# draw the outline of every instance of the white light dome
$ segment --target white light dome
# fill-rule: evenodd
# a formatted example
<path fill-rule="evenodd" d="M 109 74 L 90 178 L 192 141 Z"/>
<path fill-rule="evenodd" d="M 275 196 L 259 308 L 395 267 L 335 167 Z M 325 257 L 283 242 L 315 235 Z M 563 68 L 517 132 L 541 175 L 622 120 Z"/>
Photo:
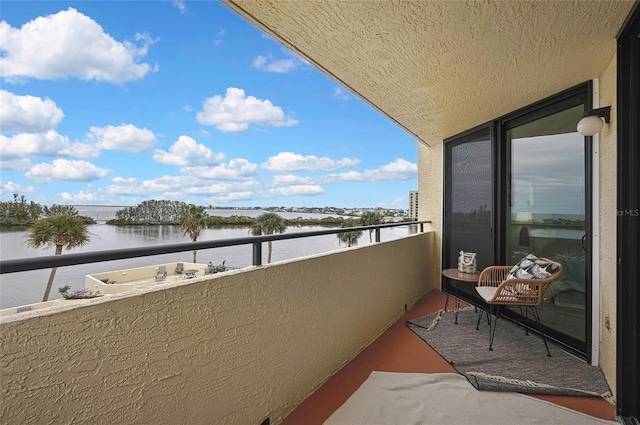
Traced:
<path fill-rule="evenodd" d="M 581 135 L 588 136 L 592 136 L 600 132 L 604 124 L 602 119 L 599 116 L 591 115 L 581 119 L 577 126 L 577 130 Z"/>

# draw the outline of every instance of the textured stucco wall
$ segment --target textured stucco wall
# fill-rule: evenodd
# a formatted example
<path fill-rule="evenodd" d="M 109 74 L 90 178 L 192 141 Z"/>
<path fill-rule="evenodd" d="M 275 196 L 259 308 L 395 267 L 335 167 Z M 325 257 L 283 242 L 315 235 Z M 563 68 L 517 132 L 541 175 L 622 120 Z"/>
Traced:
<path fill-rule="evenodd" d="M 600 89 L 599 102 L 600 106 L 611 106 L 611 121 L 609 125 L 605 125 L 600 133 L 599 147 L 600 171 L 599 176 L 593 178 L 599 178 L 599 228 L 600 258 L 593 261 L 599 261 L 600 303 L 600 366 L 614 394 L 616 389 L 616 315 L 617 287 L 616 280 L 617 268 L 616 264 L 617 238 L 617 136 L 616 89 L 616 57 L 614 56 L 609 65 L 600 77 Z M 611 325 L 608 330 L 605 325 L 606 317 Z"/>
<path fill-rule="evenodd" d="M 391 241 L 294 261 L 289 261 L 180 284 L 161 290 L 145 290 L 129 296 L 119 295 L 89 303 L 83 307 L 38 316 L 31 312 L 26 320 L 2 320 L 0 327 L 2 387 L 2 423 L 147 424 L 259 424 L 268 416 L 276 425 L 315 388 L 380 334 L 429 288 L 430 263 L 433 234 L 429 232 Z"/>
<path fill-rule="evenodd" d="M 441 279 L 440 275 L 441 271 L 442 222 L 443 206 L 443 151 L 444 147 L 443 143 L 437 143 L 433 142 L 430 147 L 419 143 L 418 162 L 419 166 L 418 177 L 419 220 L 432 220 L 431 228 L 434 232 L 434 250 L 430 259 L 435 265 L 430 281 L 435 285 L 434 288 L 440 289 L 441 283 Z"/>

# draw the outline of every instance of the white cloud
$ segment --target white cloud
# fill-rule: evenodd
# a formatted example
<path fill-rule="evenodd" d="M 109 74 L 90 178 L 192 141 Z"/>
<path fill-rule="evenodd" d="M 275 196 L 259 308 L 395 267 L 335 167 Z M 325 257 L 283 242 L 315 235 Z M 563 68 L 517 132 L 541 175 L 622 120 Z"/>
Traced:
<path fill-rule="evenodd" d="M 365 170 L 364 172 L 352 171 L 324 176 L 317 180 L 323 183 L 365 182 L 378 181 L 383 181 L 406 180 L 416 177 L 418 168 L 416 164 L 402 159 L 398 159 L 395 161 L 372 170 Z"/>
<path fill-rule="evenodd" d="M 0 181 L 0 193 L 5 194 L 12 194 L 17 193 L 21 194 L 28 193 L 33 193 L 37 190 L 32 186 L 23 186 L 19 184 L 15 183 L 11 181 L 5 182 Z"/>
<path fill-rule="evenodd" d="M 69 146 L 59 151 L 59 154 L 73 157 L 88 158 L 97 157 L 100 153 L 100 149 L 95 145 L 78 142 L 74 142 L 69 144 Z"/>
<path fill-rule="evenodd" d="M 342 100 L 349 100 L 350 98 L 347 93 L 343 88 L 339 87 L 338 87 L 334 89 L 333 96 L 338 98 Z"/>
<path fill-rule="evenodd" d="M 364 181 L 363 173 L 356 171 L 350 171 L 344 173 L 334 174 L 330 175 L 325 178 L 326 182 L 335 183 L 345 182 L 350 181 Z"/>
<path fill-rule="evenodd" d="M 106 176 L 110 170 L 98 167 L 86 161 L 71 161 L 64 159 L 55 159 L 52 164 L 42 163 L 33 166 L 24 174 L 28 177 L 40 182 L 45 182 L 54 180 L 75 181 L 80 181 L 84 182 L 99 179 Z"/>
<path fill-rule="evenodd" d="M 324 189 L 318 185 L 291 185 L 293 186 L 269 189 L 267 193 L 272 196 L 297 196 L 301 195 L 310 196 L 320 195 L 324 193 Z"/>
<path fill-rule="evenodd" d="M 181 0 L 173 0 L 173 3 L 174 5 L 180 12 L 182 14 L 186 13 L 186 7 L 183 1 Z"/>
<path fill-rule="evenodd" d="M 153 69 L 148 63 L 138 63 L 146 54 L 149 45 L 155 41 L 144 35 L 136 34 L 137 45 L 128 41 L 120 42 L 113 39 L 96 21 L 72 8 L 54 14 L 37 18 L 25 24 L 20 28 L 14 28 L 4 21 L 0 22 L 0 74 L 9 81 L 18 81 L 24 77 L 51 80 L 75 77 L 84 80 L 91 80 L 121 83 L 142 78 Z"/>
<path fill-rule="evenodd" d="M 230 160 L 227 164 L 223 164 L 213 167 L 186 167 L 180 170 L 187 174 L 203 179 L 226 180 L 238 180 L 251 178 L 255 176 L 258 167 L 257 164 L 250 162 L 242 158 Z"/>
<path fill-rule="evenodd" d="M 116 184 L 125 183 L 134 183 L 138 180 L 135 178 L 125 178 L 117 176 L 119 177 L 114 177 L 112 180 L 112 182 Z"/>
<path fill-rule="evenodd" d="M 140 129 L 130 124 L 123 124 L 119 126 L 95 127 L 90 127 L 90 132 L 87 136 L 89 140 L 95 141 L 97 147 L 101 149 L 110 150 L 121 150 L 131 152 L 139 152 L 149 150 L 155 145 L 156 141 L 154 133 L 145 128 Z"/>
<path fill-rule="evenodd" d="M 219 28 L 218 32 L 215 35 L 215 39 L 213 43 L 215 45 L 219 45 L 223 43 L 223 41 L 222 37 L 224 36 L 225 32 L 223 28 Z"/>
<path fill-rule="evenodd" d="M 211 180 L 196 180 L 192 186 L 182 188 L 182 194 L 198 195 L 227 194 L 225 193 L 251 190 L 258 186 L 257 182 L 255 180 L 233 181 L 219 181 L 215 183 L 211 183 Z"/>
<path fill-rule="evenodd" d="M 0 170 L 24 171 L 28 169 L 31 165 L 30 159 L 25 158 L 14 158 L 9 160 L 3 159 L 5 158 L 0 157 Z"/>
<path fill-rule="evenodd" d="M 251 199 L 254 193 L 250 191 L 246 191 L 244 192 L 232 192 L 225 195 L 211 197 L 210 200 L 214 203 L 223 203 L 236 201 L 243 200 Z"/>
<path fill-rule="evenodd" d="M 279 127 L 296 125 L 298 121 L 286 116 L 280 107 L 273 105 L 271 101 L 258 99 L 253 96 L 246 96 L 243 89 L 229 87 L 224 98 L 220 95 L 208 98 L 203 104 L 203 111 L 197 113 L 197 121 L 204 125 L 213 125 L 219 130 L 225 132 L 237 132 L 246 131 L 250 124 Z"/>
<path fill-rule="evenodd" d="M 98 196 L 96 193 L 81 191 L 74 195 L 67 193 L 69 192 L 64 192 L 60 193 L 60 197 L 66 202 L 73 203 L 79 203 L 94 202 L 98 200 Z"/>
<path fill-rule="evenodd" d="M 416 177 L 418 170 L 418 165 L 401 158 L 399 158 L 394 161 L 387 164 L 371 170 L 366 170 L 362 172 L 353 170 L 342 173 L 337 173 L 314 177 L 313 181 L 320 184 L 335 183 L 360 182 L 385 181 L 402 180 L 408 180 Z"/>
<path fill-rule="evenodd" d="M 113 178 L 111 183 L 105 190 L 105 194 L 109 196 L 142 196 L 146 198 L 151 197 L 158 199 L 176 199 L 183 200 L 186 195 L 214 195 L 225 197 L 237 192 L 252 193 L 251 190 L 259 186 L 255 180 L 218 182 L 212 184 L 210 180 L 202 180 L 189 175 L 187 176 L 162 176 L 157 178 L 146 180 L 139 180 L 135 178 L 127 178 L 119 177 Z"/>
<path fill-rule="evenodd" d="M 387 202 L 378 202 L 377 206 L 380 207 L 384 208 L 388 208 L 407 209 L 408 205 L 408 200 L 402 197 L 397 197 L 392 200 L 393 201 Z"/>
<path fill-rule="evenodd" d="M 416 177 L 418 170 L 418 165 L 400 158 L 395 161 L 373 170 L 366 170 L 364 173 L 365 179 L 374 181 L 387 180 L 405 180 Z"/>
<path fill-rule="evenodd" d="M 261 71 L 268 72 L 283 73 L 287 73 L 296 69 L 298 63 L 293 59 L 274 59 L 269 55 L 268 57 L 262 56 L 256 57 L 252 63 L 253 67 Z"/>
<path fill-rule="evenodd" d="M 331 170 L 356 166 L 361 162 L 357 159 L 343 158 L 337 161 L 327 157 L 317 157 L 313 155 L 305 156 L 291 152 L 281 152 L 274 156 L 269 157 L 267 161 L 262 164 L 262 168 L 274 172 L 308 171 L 319 170 Z"/>
<path fill-rule="evenodd" d="M 225 159 L 224 153 L 215 153 L 203 144 L 198 144 L 195 140 L 187 136 L 183 135 L 170 147 L 168 152 L 163 150 L 155 150 L 152 158 L 158 162 L 183 167 L 190 166 L 207 165 L 217 163 Z"/>
<path fill-rule="evenodd" d="M 65 155 L 85 158 L 98 156 L 99 151 L 95 146 L 78 142 L 71 142 L 67 136 L 63 136 L 52 130 L 45 133 L 24 133 L 16 134 L 11 137 L 0 135 L 0 152 L 3 157 L 20 157 L 32 155 L 52 156 Z"/>
<path fill-rule="evenodd" d="M 20 96 L 5 90 L 0 90 L 0 115 L 1 129 L 3 133 L 39 133 L 54 129 L 63 118 L 65 114 L 56 105 L 52 100 L 28 95 Z"/>
<path fill-rule="evenodd" d="M 59 154 L 60 151 L 68 148 L 70 144 L 69 139 L 52 130 L 45 133 L 40 133 L 36 134 L 26 133 L 17 134 L 11 137 L 7 137 L 0 135 L 0 151 L 3 156 L 14 157 L 12 156 L 35 155 L 54 156 Z"/>
<path fill-rule="evenodd" d="M 249 180 L 250 181 L 235 182 L 237 181 L 229 182 L 219 182 L 212 184 L 208 181 L 201 181 L 199 186 L 194 186 L 183 189 L 183 193 L 189 194 L 200 195 L 225 194 L 242 191 L 249 191 L 259 186 L 258 182 Z"/>
<path fill-rule="evenodd" d="M 293 174 L 280 174 L 274 176 L 273 180 L 273 184 L 278 185 L 304 184 L 309 184 L 312 180 L 312 178 L 307 176 L 300 176 Z"/>
<path fill-rule="evenodd" d="M 106 194 L 111 195 L 143 195 L 147 197 L 153 194 L 175 191 L 185 187 L 190 187 L 197 182 L 193 179 L 182 176 L 161 176 L 153 179 L 141 181 L 135 178 L 114 177 L 111 184 L 105 188 Z"/>

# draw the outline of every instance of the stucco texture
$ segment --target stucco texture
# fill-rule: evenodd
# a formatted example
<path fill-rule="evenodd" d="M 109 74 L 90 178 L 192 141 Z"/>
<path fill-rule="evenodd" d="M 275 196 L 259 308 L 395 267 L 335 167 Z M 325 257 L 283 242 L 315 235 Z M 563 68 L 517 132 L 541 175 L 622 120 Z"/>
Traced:
<path fill-rule="evenodd" d="M 166 289 L 147 290 L 127 296 L 117 295 L 76 308 L 45 313 L 23 319 L 3 319 L 0 328 L 2 387 L 2 410 L 0 422 L 4 424 L 37 423 L 110 424 L 260 424 L 267 416 L 276 425 L 319 385 L 379 335 L 430 287 L 432 233 L 422 233 L 402 239 L 291 261 L 201 278 Z"/>
<path fill-rule="evenodd" d="M 441 272 L 442 256 L 441 258 L 443 211 L 443 153 L 444 145 L 441 143 L 428 146 L 419 143 L 418 161 L 419 165 L 418 176 L 418 198 L 420 203 L 419 214 L 419 220 L 431 220 L 430 228 L 434 231 L 434 250 L 430 259 L 436 266 L 433 271 L 434 273 L 431 277 L 432 281 L 436 283 L 437 288 L 441 289 Z"/>
<path fill-rule="evenodd" d="M 611 121 L 609 125 L 605 125 L 599 135 L 599 162 L 600 171 L 599 176 L 593 177 L 599 179 L 599 228 L 600 259 L 593 259 L 599 263 L 600 307 L 600 366 L 615 396 L 616 382 L 616 334 L 617 252 L 617 117 L 616 106 L 617 102 L 616 91 L 616 56 L 614 55 L 609 65 L 599 78 L 600 85 L 599 102 L 600 106 L 611 106 Z M 610 324 L 608 330 L 605 324 L 607 317 Z"/>

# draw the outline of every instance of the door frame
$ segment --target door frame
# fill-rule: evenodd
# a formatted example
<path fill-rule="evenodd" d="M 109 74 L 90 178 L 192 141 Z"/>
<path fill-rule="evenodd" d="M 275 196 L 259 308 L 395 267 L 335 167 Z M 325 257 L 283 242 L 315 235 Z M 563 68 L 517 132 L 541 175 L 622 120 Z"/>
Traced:
<path fill-rule="evenodd" d="M 638 424 L 640 415 L 640 367 L 638 360 L 640 353 L 640 338 L 638 331 L 640 320 L 640 290 L 637 285 L 640 274 L 639 250 L 640 230 L 640 175 L 637 165 L 640 161 L 640 80 L 640 2 L 636 2 L 618 36 L 617 65 L 617 237 L 617 320 L 616 343 L 616 369 L 617 415 L 623 424 Z"/>

